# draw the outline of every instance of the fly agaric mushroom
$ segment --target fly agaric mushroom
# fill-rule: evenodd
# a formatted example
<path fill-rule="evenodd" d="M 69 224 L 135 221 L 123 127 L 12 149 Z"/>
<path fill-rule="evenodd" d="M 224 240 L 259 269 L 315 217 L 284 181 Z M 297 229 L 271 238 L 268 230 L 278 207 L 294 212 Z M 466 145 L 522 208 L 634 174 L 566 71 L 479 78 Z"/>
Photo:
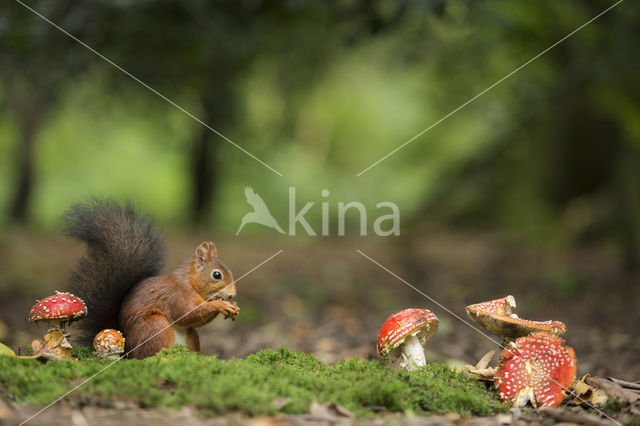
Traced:
<path fill-rule="evenodd" d="M 562 322 L 556 321 L 534 321 L 521 319 L 511 310 L 517 306 L 513 296 L 509 295 L 503 298 L 471 305 L 466 307 L 467 314 L 471 320 L 485 329 L 495 334 L 508 338 L 515 338 L 525 336 L 533 332 L 544 331 L 556 335 L 562 334 L 566 331 L 566 327 Z"/>
<path fill-rule="evenodd" d="M 98 333 L 94 338 L 93 345 L 95 351 L 94 353 L 97 357 L 107 359 L 118 359 L 123 352 L 124 354 L 125 339 L 121 332 L 113 329 L 105 329 Z"/>
<path fill-rule="evenodd" d="M 71 353 L 72 347 L 67 339 L 67 335 L 64 329 L 65 325 L 79 319 L 83 318 L 87 313 L 87 308 L 83 300 L 69 293 L 65 293 L 56 291 L 56 294 L 36 302 L 30 312 L 29 321 L 36 323 L 44 321 L 48 322 L 49 328 L 42 340 L 34 340 L 31 344 L 34 355 L 42 356 L 45 359 L 55 359 L 72 360 Z"/>
<path fill-rule="evenodd" d="M 577 365 L 574 350 L 564 345 L 564 339 L 545 332 L 538 332 L 528 336 L 519 338 L 510 343 L 509 347 L 502 352 L 502 359 L 495 377 L 495 381 L 501 400 L 512 404 L 517 407 L 524 407 L 529 401 L 534 407 L 541 406 L 555 407 L 560 404 L 565 397 L 564 390 L 572 386 L 576 375 Z"/>
<path fill-rule="evenodd" d="M 69 293 L 59 292 L 57 290 L 55 295 L 47 297 L 37 302 L 30 311 L 29 321 L 33 322 L 46 321 L 49 325 L 49 330 L 56 329 L 64 330 L 64 326 L 68 323 L 85 317 L 87 313 L 87 308 L 83 300 Z"/>
<path fill-rule="evenodd" d="M 426 361 L 423 346 L 437 331 L 439 322 L 435 314 L 425 309 L 412 308 L 404 310 L 390 316 L 385 322 L 380 330 L 377 349 L 380 355 L 386 360 L 392 362 L 402 357 L 400 366 L 408 370 L 415 370 L 426 365 Z"/>

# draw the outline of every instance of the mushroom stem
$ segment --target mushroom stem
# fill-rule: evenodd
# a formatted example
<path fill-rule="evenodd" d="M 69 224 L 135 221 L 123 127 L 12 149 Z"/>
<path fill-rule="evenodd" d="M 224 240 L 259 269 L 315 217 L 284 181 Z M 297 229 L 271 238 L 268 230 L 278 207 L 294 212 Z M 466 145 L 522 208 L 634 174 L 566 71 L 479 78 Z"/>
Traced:
<path fill-rule="evenodd" d="M 48 331 L 46 332 L 50 332 L 56 330 L 64 330 L 64 321 L 60 320 L 49 320 L 48 323 Z"/>
<path fill-rule="evenodd" d="M 402 358 L 400 366 L 410 371 L 412 370 L 416 370 L 426 365 L 426 360 L 423 347 L 419 339 L 415 334 L 407 336 L 403 345 L 401 354 Z"/>

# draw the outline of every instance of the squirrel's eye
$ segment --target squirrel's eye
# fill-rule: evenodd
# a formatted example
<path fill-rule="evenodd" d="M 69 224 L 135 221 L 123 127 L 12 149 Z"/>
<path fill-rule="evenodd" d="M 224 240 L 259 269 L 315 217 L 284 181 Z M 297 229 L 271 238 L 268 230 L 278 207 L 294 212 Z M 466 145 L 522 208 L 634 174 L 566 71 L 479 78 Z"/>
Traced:
<path fill-rule="evenodd" d="M 222 277 L 221 271 L 215 270 L 212 272 L 212 276 L 214 280 L 220 280 Z"/>

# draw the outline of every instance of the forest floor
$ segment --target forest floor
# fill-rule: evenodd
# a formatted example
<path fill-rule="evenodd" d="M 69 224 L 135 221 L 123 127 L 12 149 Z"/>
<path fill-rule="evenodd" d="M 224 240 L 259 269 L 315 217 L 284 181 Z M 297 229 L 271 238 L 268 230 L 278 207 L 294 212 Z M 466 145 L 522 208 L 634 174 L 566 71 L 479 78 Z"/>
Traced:
<path fill-rule="evenodd" d="M 533 247 L 507 236 L 433 228 L 392 240 L 383 238 L 323 239 L 241 239 L 230 237 L 215 240 L 221 256 L 238 277 L 283 248 L 283 252 L 238 282 L 238 301 L 242 312 L 236 321 L 218 320 L 200 330 L 204 354 L 216 354 L 222 359 L 243 358 L 262 349 L 285 347 L 312 354 L 325 363 L 332 363 L 358 355 L 364 359 L 379 359 L 374 346 L 381 325 L 390 314 L 411 306 L 431 309 L 441 319 L 438 334 L 426 345 L 428 361 L 458 366 L 474 363 L 489 350 L 501 351 L 498 346 L 465 323 L 465 305 L 513 294 L 518 302 L 517 312 L 522 318 L 563 321 L 568 327 L 567 344 L 575 348 L 578 359 L 578 378 L 585 374 L 636 381 L 640 378 L 640 273 L 626 271 L 620 263 L 617 248 L 605 245 L 572 247 Z M 29 324 L 26 318 L 33 301 L 64 287 L 64 280 L 83 247 L 60 236 L 12 230 L 0 242 L 0 340 L 18 351 L 44 331 Z M 139 423 L 196 424 L 212 421 L 191 407 L 172 411 L 146 410 L 122 400 L 109 407 L 72 405 L 59 402 L 29 423 L 56 424 L 54 415 L 61 416 L 60 424 L 110 424 L 130 418 Z M 390 413 L 364 420 L 405 424 L 471 424 L 552 423 L 572 420 L 597 424 L 604 419 L 575 406 L 558 410 L 527 410 L 461 420 L 458 414 L 414 418 L 410 413 Z M 315 414 L 248 417 L 235 412 L 216 419 L 224 423 L 277 424 L 352 421 L 332 412 Z M 169 234 L 170 256 L 166 270 L 173 268 L 190 256 L 201 232 Z M 37 411 L 38 407 L 14 402 L 0 391 L 0 421 L 12 423 Z M 356 251 L 360 251 L 406 281 L 400 280 Z M 577 416 L 589 413 L 591 417 L 580 420 Z M 623 415 L 625 422 L 637 421 Z"/>

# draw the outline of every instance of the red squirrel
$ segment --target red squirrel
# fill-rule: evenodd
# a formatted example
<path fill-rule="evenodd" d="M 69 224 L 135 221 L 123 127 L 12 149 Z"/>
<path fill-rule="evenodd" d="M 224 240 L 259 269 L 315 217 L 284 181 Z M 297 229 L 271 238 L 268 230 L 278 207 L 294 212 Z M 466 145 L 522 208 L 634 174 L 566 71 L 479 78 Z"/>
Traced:
<path fill-rule="evenodd" d="M 200 349 L 199 336 L 195 329 L 208 323 L 221 313 L 225 317 L 235 318 L 240 309 L 235 301 L 236 289 L 231 271 L 218 257 L 216 246 L 207 240 L 196 247 L 194 257 L 180 268 L 166 276 L 158 276 L 166 256 L 164 237 L 159 233 L 150 217 L 139 212 L 130 204 L 121 205 L 111 200 L 95 200 L 91 203 L 74 205 L 61 217 L 64 233 L 86 243 L 87 252 L 78 262 L 69 280 L 68 287 L 71 292 L 84 300 L 88 308 L 88 316 L 77 324 L 76 342 L 90 347 L 94 336 L 103 329 L 112 328 L 122 331 L 126 340 L 125 351 L 129 356 L 141 359 L 155 354 L 162 349 L 181 343 L 194 352 Z"/>

